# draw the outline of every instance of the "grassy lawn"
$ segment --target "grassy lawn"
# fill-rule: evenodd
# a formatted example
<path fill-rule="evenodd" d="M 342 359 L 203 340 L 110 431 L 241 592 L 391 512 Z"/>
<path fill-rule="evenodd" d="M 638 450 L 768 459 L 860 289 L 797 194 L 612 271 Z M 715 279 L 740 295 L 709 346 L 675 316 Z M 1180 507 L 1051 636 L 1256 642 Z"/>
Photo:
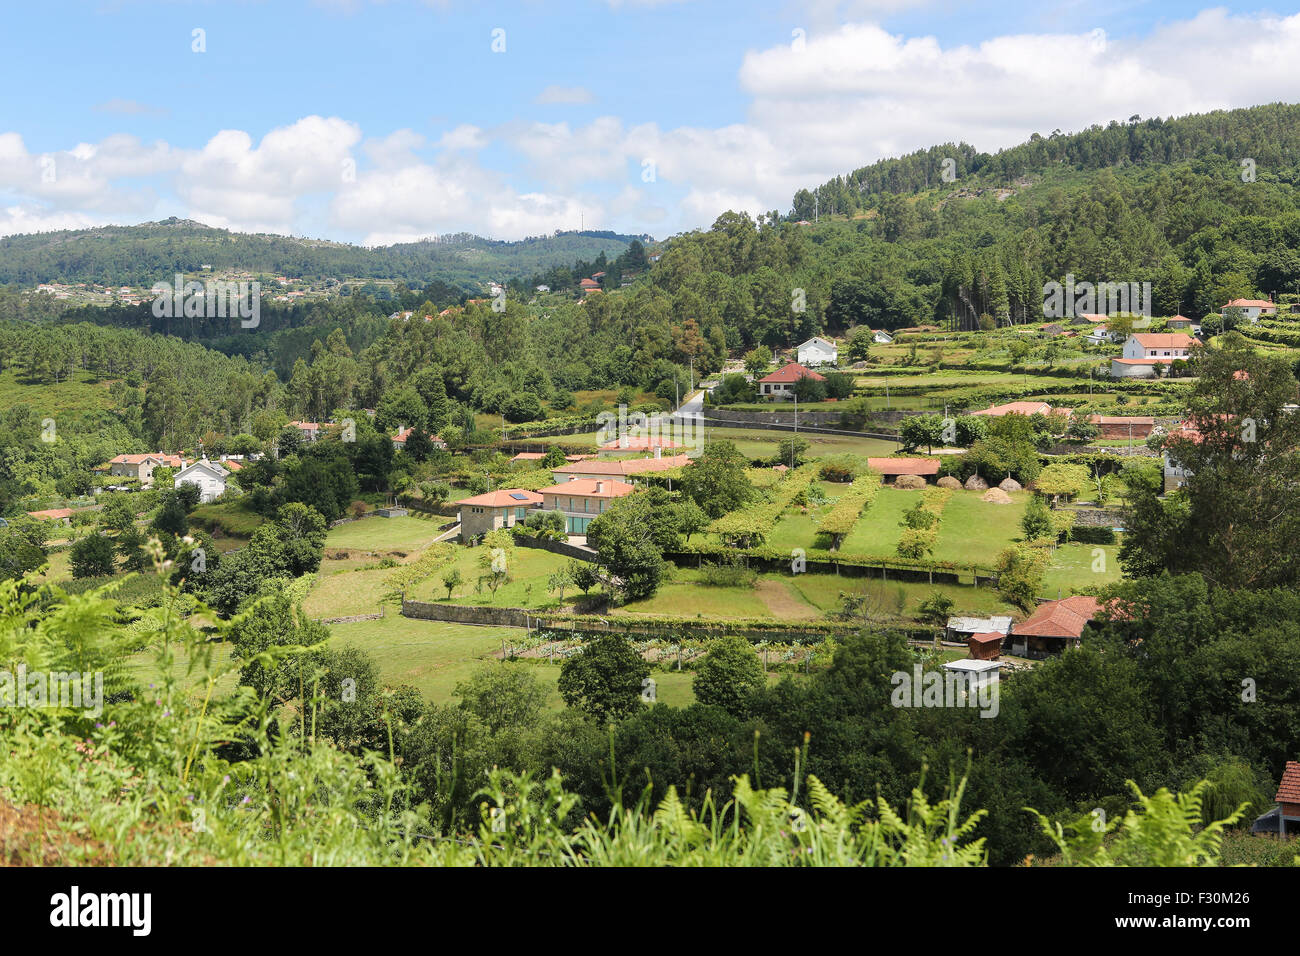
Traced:
<path fill-rule="evenodd" d="M 877 439 L 867 439 L 849 435 L 831 435 L 800 432 L 800 436 L 809 441 L 810 445 L 805 457 L 816 458 L 845 452 L 867 456 L 887 456 L 897 451 L 900 446 L 894 442 Z M 741 453 L 752 459 L 763 459 L 775 456 L 779 442 L 794 433 L 774 430 L 705 426 L 705 441 L 725 440 L 732 441 Z M 546 437 L 530 440 L 539 443 L 595 448 L 597 435 L 594 433 Z"/>
<path fill-rule="evenodd" d="M 425 549 L 438 535 L 441 522 L 409 516 L 391 518 L 371 517 L 341 525 L 329 531 L 326 541 L 326 548 L 409 552 Z"/>
<path fill-rule="evenodd" d="M 487 553 L 483 547 L 465 547 L 454 562 L 428 580 L 418 585 L 412 597 L 418 600 L 448 602 L 447 590 L 441 581 L 442 575 L 453 568 L 461 572 L 462 582 L 453 593 L 451 603 L 492 605 L 506 607 L 539 608 L 557 604 L 558 595 L 547 590 L 547 580 L 555 571 L 566 566 L 573 559 L 537 549 L 516 547 L 508 560 L 509 581 L 499 587 L 494 597 L 485 582 L 481 593 L 478 589 L 478 580 L 487 573 L 479 564 L 479 558 Z M 575 602 L 581 595 L 578 589 L 571 587 L 565 590 L 565 604 Z"/>
<path fill-rule="evenodd" d="M 384 680 L 413 685 L 427 698 L 440 705 L 451 702 L 456 683 L 466 679 L 478 668 L 494 661 L 490 657 L 493 651 L 499 651 L 503 640 L 508 642 L 523 635 L 520 629 L 473 626 L 412 619 L 393 615 L 381 620 L 332 625 L 330 642 L 333 647 L 353 646 L 366 651 L 376 661 Z"/>
<path fill-rule="evenodd" d="M 1094 545 L 1078 543 L 1068 543 L 1057 548 L 1045 573 L 1039 596 L 1051 599 L 1068 596 L 1077 588 L 1109 584 L 1122 579 L 1122 573 L 1118 559 L 1119 545 Z M 1104 558 L 1103 570 L 1093 570 L 1093 564 L 1099 556 Z"/>
<path fill-rule="evenodd" d="M 266 519 L 252 509 L 246 497 L 227 502 L 216 502 L 197 506 L 190 514 L 191 523 L 208 531 L 216 537 L 248 538 Z"/>
<path fill-rule="evenodd" d="M 313 589 L 303 604 L 305 612 L 313 618 L 329 618 L 351 616 L 378 612 L 385 581 L 393 569 L 378 569 L 329 573 L 330 560 L 322 561 L 321 572 Z M 396 609 L 389 607 L 384 613 L 396 614 Z"/>
<path fill-rule="evenodd" d="M 984 492 L 959 490 L 954 492 L 943 511 L 935 550 L 932 556 L 934 560 L 991 565 L 999 553 L 1023 537 L 1020 519 L 1031 496 L 1030 492 L 1011 492 L 1012 504 L 1001 505 L 984 502 L 980 499 Z"/>
<path fill-rule="evenodd" d="M 612 615 L 647 615 L 677 617 L 695 617 L 711 619 L 772 619 L 773 614 L 759 598 L 754 588 L 705 586 L 693 580 L 678 580 L 663 585 L 649 598 L 631 602 L 611 611 Z M 679 578 L 695 577 L 691 572 L 679 572 Z"/>
<path fill-rule="evenodd" d="M 384 620 L 332 626 L 331 645 L 338 647 L 350 645 L 367 651 L 375 659 L 385 680 L 413 685 L 428 699 L 441 706 L 455 702 L 454 687 L 484 666 L 527 666 L 548 691 L 547 709 L 560 710 L 564 706 L 556 688 L 561 668 L 541 661 L 530 661 L 504 664 L 490 655 L 524 634 L 520 629 L 470 626 L 395 617 Z M 686 706 L 695 701 L 691 685 L 694 673 L 653 671 L 658 701 L 676 706 Z"/>
<path fill-rule="evenodd" d="M 48 570 L 39 580 L 45 583 L 57 583 L 71 581 L 70 560 L 71 549 L 65 549 L 48 554 Z"/>
<path fill-rule="evenodd" d="M 841 544 L 840 552 L 881 555 L 894 553 L 902 531 L 900 524 L 902 513 L 920 500 L 920 492 L 882 486 L 873 502 Z"/>
<path fill-rule="evenodd" d="M 1002 600 L 992 587 L 976 587 L 953 584 L 930 584 L 923 582 L 884 581 L 878 578 L 853 578 L 833 575 L 809 573 L 788 577 L 790 584 L 810 604 L 825 612 L 832 612 L 840 608 L 840 594 L 869 594 L 883 612 L 896 613 L 901 609 L 905 615 L 914 616 L 918 605 L 934 592 L 940 592 L 954 601 L 954 613 L 980 615 L 1012 613 L 1013 607 Z"/>

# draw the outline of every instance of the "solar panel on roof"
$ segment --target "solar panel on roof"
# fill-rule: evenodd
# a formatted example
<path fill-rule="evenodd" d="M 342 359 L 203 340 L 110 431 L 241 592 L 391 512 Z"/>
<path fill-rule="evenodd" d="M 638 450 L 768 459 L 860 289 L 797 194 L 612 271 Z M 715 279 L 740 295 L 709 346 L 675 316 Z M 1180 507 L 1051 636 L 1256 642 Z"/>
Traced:
<path fill-rule="evenodd" d="M 528 497 L 526 494 L 518 492 L 510 492 L 510 497 L 516 500 L 526 501 Z"/>

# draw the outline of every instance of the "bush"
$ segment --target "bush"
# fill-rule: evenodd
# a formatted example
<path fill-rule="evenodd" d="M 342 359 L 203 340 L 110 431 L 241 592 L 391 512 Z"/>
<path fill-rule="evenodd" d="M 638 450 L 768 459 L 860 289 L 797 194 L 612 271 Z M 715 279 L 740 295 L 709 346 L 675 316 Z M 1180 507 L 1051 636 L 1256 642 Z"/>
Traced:
<path fill-rule="evenodd" d="M 115 569 L 115 543 L 105 535 L 93 533 L 75 543 L 70 550 L 70 570 L 75 579 L 105 576 L 113 573 Z"/>

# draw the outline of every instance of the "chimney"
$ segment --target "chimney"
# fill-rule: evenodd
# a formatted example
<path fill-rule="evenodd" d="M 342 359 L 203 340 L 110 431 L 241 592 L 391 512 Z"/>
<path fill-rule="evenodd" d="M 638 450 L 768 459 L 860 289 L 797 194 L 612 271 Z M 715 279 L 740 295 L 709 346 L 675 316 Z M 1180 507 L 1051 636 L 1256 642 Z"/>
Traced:
<path fill-rule="evenodd" d="M 598 495 L 603 492 L 604 481 L 597 481 L 595 485 L 595 491 Z"/>

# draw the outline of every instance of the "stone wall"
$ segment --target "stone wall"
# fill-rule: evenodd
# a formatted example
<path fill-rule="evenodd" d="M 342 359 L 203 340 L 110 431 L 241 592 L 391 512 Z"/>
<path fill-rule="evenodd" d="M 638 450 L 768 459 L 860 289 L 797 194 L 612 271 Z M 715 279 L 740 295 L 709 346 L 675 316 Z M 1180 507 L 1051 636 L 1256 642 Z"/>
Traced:
<path fill-rule="evenodd" d="M 593 549 L 551 539 L 538 538 L 524 535 L 516 535 L 515 540 L 518 545 L 525 547 L 539 549 L 588 562 L 596 562 L 596 553 Z"/>

